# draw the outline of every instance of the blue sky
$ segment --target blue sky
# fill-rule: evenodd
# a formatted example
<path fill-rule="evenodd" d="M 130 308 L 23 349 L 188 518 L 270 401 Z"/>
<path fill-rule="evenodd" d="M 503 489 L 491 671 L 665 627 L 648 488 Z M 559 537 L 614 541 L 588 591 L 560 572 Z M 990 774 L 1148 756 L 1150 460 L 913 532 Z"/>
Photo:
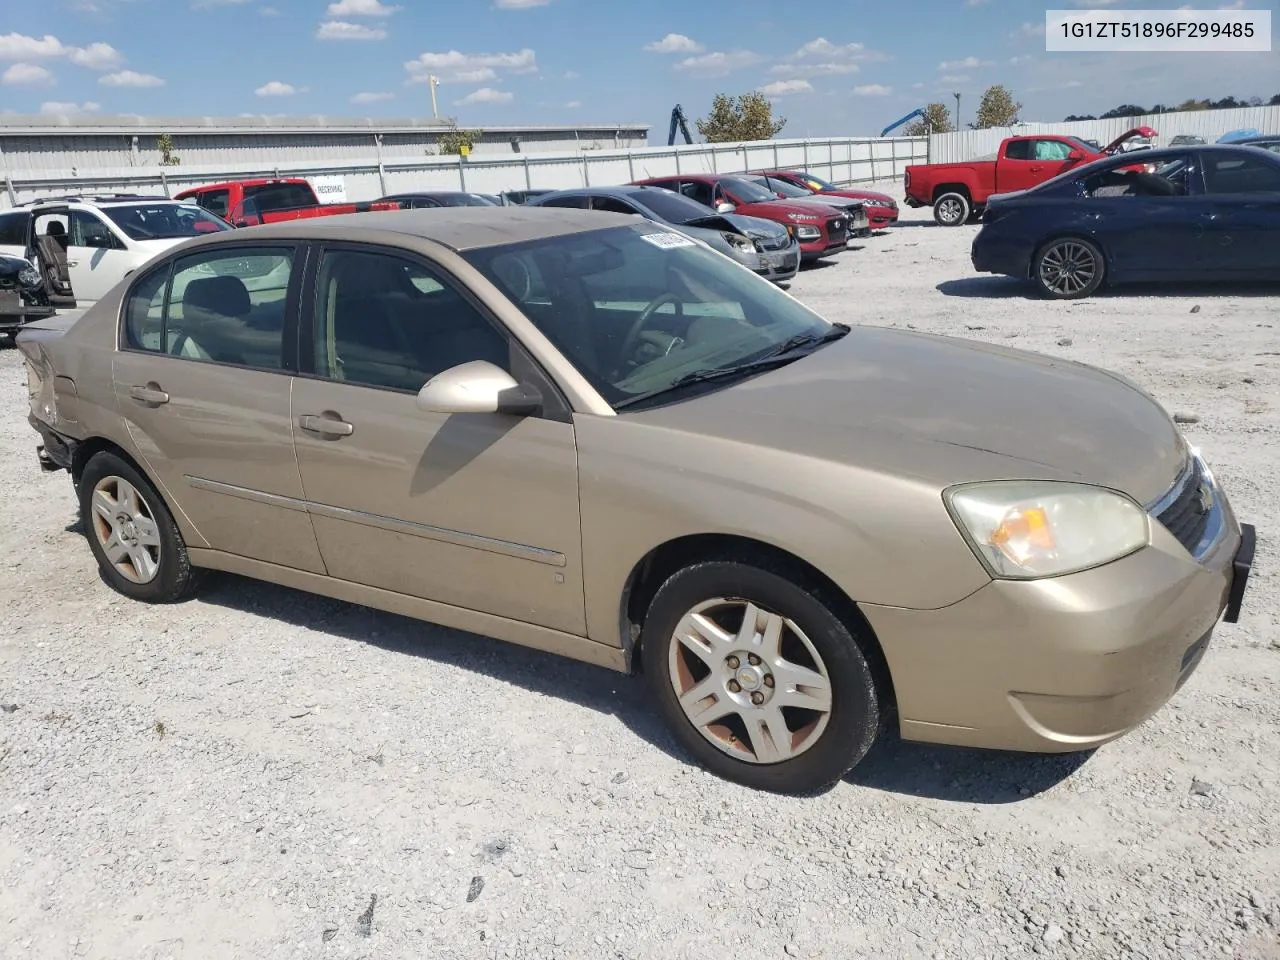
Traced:
<path fill-rule="evenodd" d="M 1097 113 L 1124 102 L 1176 102 L 1191 96 L 1271 96 L 1280 92 L 1280 54 L 1051 54 L 1044 52 L 1044 4 L 1022 0 L 801 0 L 648 0 L 640 5 L 601 0 L 97 0 L 6 0 L 0 28 L 0 109 L 4 112 L 195 115 L 430 116 L 429 74 L 439 77 L 440 112 L 466 125 L 648 122 L 653 142 L 664 142 L 670 107 L 680 101 L 691 120 L 705 114 L 713 94 L 763 89 L 789 121 L 782 137 L 871 134 L 920 104 L 960 92 L 962 119 L 972 120 L 981 90 L 993 82 L 1005 82 L 1024 105 L 1023 120 L 1057 121 L 1069 113 Z M 1051 6 L 1168 7 L 1176 5 L 1115 0 L 1060 0 Z M 1270 9 L 1280 24 L 1280 0 L 1197 3 L 1201 7 Z"/>

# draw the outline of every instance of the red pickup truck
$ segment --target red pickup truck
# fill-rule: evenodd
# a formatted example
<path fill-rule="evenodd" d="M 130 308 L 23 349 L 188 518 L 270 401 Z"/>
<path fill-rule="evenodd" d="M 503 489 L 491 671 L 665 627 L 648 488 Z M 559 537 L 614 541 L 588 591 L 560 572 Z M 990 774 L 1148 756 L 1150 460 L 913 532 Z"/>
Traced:
<path fill-rule="evenodd" d="M 174 199 L 181 200 L 192 199 L 201 207 L 239 227 L 268 223 L 377 210 L 400 209 L 400 203 L 392 201 L 352 203 L 322 204 L 310 183 L 302 178 L 276 178 L 272 179 L 251 179 L 200 186 L 178 193 Z"/>
<path fill-rule="evenodd" d="M 1014 136 L 1004 140 L 995 159 L 957 163 L 914 165 L 906 167 L 904 176 L 905 202 L 912 207 L 933 206 L 935 222 L 945 226 L 959 226 L 978 216 L 989 196 L 1027 189 L 1052 178 L 1073 167 L 1113 155 L 1127 142 L 1135 138 L 1153 138 L 1157 132 L 1147 126 L 1130 130 L 1101 150 L 1073 136 L 1049 135 Z"/>

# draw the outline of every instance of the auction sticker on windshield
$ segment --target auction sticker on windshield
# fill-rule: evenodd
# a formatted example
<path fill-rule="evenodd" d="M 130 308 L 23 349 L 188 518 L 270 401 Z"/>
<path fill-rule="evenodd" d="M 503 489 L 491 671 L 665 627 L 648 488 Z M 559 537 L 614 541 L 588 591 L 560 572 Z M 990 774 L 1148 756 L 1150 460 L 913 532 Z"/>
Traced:
<path fill-rule="evenodd" d="M 642 233 L 642 238 L 653 245 L 663 249 L 692 246 L 696 245 L 694 241 L 679 234 L 668 232 Z"/>

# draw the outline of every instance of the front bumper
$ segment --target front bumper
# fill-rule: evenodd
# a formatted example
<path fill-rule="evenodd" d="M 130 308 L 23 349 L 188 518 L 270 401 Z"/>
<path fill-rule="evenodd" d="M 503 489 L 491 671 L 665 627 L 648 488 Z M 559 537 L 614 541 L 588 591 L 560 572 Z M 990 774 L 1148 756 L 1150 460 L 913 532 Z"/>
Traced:
<path fill-rule="evenodd" d="M 880 639 L 893 679 L 904 739 L 976 747 L 1034 752 L 1068 752 L 1092 748 L 1127 733 L 1160 710 L 1198 666 L 1219 617 L 1236 619 L 1252 561 L 1253 527 L 1237 525 L 1223 499 L 1224 527 L 1218 541 L 1197 561 L 1154 519 L 1152 545 L 1121 560 L 1082 573 L 1036 581 L 993 581 L 957 604 L 931 611 L 863 605 L 863 612 Z"/>
<path fill-rule="evenodd" d="M 898 222 L 899 214 L 897 208 L 874 206 L 869 206 L 866 210 L 870 225 L 874 229 L 883 229 L 894 225 Z"/>

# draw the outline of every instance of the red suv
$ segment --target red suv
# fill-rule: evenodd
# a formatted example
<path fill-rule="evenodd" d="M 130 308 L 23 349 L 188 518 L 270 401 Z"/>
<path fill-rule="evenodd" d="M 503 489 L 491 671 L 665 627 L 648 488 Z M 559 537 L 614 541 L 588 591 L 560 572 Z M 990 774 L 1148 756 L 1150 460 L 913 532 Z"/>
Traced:
<path fill-rule="evenodd" d="M 753 175 L 779 181 L 788 185 L 805 189 L 819 196 L 826 195 L 863 201 L 870 225 L 874 229 L 882 229 L 895 225 L 899 215 L 898 202 L 884 193 L 852 187 L 838 187 L 805 171 L 794 170 L 759 171 Z"/>
<path fill-rule="evenodd" d="M 742 177 L 730 175 L 701 174 L 654 178 L 637 181 L 633 185 L 656 186 L 682 194 L 720 213 L 733 213 L 770 220 L 783 225 L 794 234 L 800 246 L 802 262 L 809 262 L 845 249 L 848 241 L 848 223 L 843 211 L 817 204 L 792 202 L 780 199 L 762 186 Z"/>

